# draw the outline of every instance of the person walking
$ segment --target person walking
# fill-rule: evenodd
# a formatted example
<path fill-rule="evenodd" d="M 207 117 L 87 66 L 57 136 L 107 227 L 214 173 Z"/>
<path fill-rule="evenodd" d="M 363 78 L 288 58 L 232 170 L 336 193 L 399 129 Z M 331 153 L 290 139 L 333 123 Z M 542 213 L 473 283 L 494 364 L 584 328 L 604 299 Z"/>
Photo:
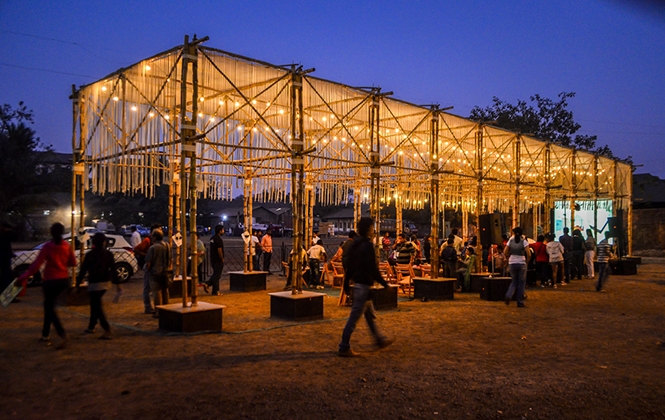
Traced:
<path fill-rule="evenodd" d="M 143 268 L 143 286 L 142 295 L 144 307 L 144 314 L 155 314 L 155 310 L 153 307 L 153 301 L 150 284 L 150 276 L 148 270 L 145 269 L 146 256 L 152 244 L 152 236 L 150 235 L 142 240 L 138 245 L 134 247 L 134 253 L 137 259 L 138 266 Z"/>
<path fill-rule="evenodd" d="M 270 274 L 270 268 L 273 249 L 272 238 L 272 230 L 268 229 L 261 239 L 261 247 L 263 251 L 263 270 L 269 274 Z"/>
<path fill-rule="evenodd" d="M 513 230 L 513 235 L 509 240 L 504 249 L 504 253 L 508 259 L 510 276 L 512 281 L 505 296 L 505 304 L 509 305 L 516 290 L 517 292 L 517 307 L 526 307 L 523 301 L 527 274 L 527 261 L 531 255 L 531 249 L 527 241 L 523 236 L 523 232 L 521 227 L 515 227 Z"/>
<path fill-rule="evenodd" d="M 338 355 L 344 357 L 353 357 L 358 355 L 350 346 L 351 336 L 360 318 L 364 315 L 375 342 L 379 348 L 385 348 L 394 342 L 381 333 L 376 323 L 376 313 L 370 297 L 370 290 L 376 281 L 384 287 L 389 287 L 380 272 L 376 263 L 376 256 L 372 239 L 374 235 L 374 221 L 370 218 L 360 218 L 357 228 L 358 234 L 349 250 L 343 287 L 345 293 L 349 294 L 351 280 L 353 284 L 353 295 L 351 311 L 343 331 L 341 341 L 338 347 Z"/>
<path fill-rule="evenodd" d="M 38 271 L 44 263 L 46 265 L 42 274 L 42 284 L 44 299 L 44 320 L 41 341 L 48 342 L 52 323 L 61 341 L 56 345 L 57 349 L 65 348 L 69 339 L 55 309 L 58 296 L 70 287 L 71 283 L 69 268 L 76 266 L 76 258 L 71 246 L 67 241 L 63 240 L 64 226 L 60 223 L 54 223 L 50 229 L 52 240 L 46 243 L 41 249 L 36 259 L 29 267 L 16 281 L 20 284 L 26 285 L 27 279 Z"/>
<path fill-rule="evenodd" d="M 171 267 L 171 248 L 164 240 L 163 230 L 159 229 L 154 229 L 151 234 L 153 238 L 153 243 L 148 252 L 146 259 L 145 268 L 150 274 L 150 284 L 153 296 L 155 311 L 159 305 L 165 305 L 169 303 L 169 297 L 167 272 Z M 157 312 L 152 316 L 158 317 Z"/>
<path fill-rule="evenodd" d="M 550 266 L 552 270 L 552 286 L 555 290 L 557 287 L 557 283 L 559 280 L 562 286 L 567 284 L 564 280 L 564 248 L 562 244 L 556 240 L 554 234 L 550 234 L 548 243 L 547 241 L 546 249 L 549 259 Z"/>
<path fill-rule="evenodd" d="M 103 233 L 99 232 L 92 236 L 92 248 L 84 257 L 76 282 L 77 291 L 87 273 L 88 275 L 88 284 L 87 291 L 89 296 L 90 306 L 90 317 L 88 328 L 83 332 L 86 334 L 93 334 L 98 321 L 105 332 L 98 338 L 103 339 L 111 339 L 111 330 L 102 306 L 102 299 L 105 292 L 111 288 L 111 284 L 117 283 L 117 273 L 114 267 L 114 255 L 106 248 L 107 238 Z"/>
<path fill-rule="evenodd" d="M 587 236 L 585 243 L 585 262 L 587 269 L 586 277 L 589 279 L 593 279 L 595 277 L 594 268 L 594 260 L 597 246 L 596 241 L 593 235 L 593 232 L 590 228 L 586 230 Z"/>
<path fill-rule="evenodd" d="M 212 288 L 211 295 L 222 295 L 219 291 L 219 282 L 223 271 L 225 255 L 224 254 L 224 245 L 222 237 L 224 233 L 224 227 L 218 224 L 215 228 L 215 233 L 210 240 L 210 258 L 213 270 L 213 272 L 207 282 L 202 285 L 206 294 L 211 286 Z"/>
<path fill-rule="evenodd" d="M 608 241 L 609 237 L 609 233 L 607 230 L 604 234 L 605 238 L 601 242 L 597 244 L 597 251 L 598 273 L 598 278 L 596 284 L 596 292 L 604 292 L 605 290 L 603 287 L 609 277 L 609 271 L 608 264 L 611 254 L 611 246 Z"/>
<path fill-rule="evenodd" d="M 559 241 L 564 249 L 564 273 L 565 283 L 569 283 L 572 277 L 573 253 L 573 238 L 569 234 L 569 228 L 564 226 L 563 231 L 563 235 L 559 236 Z M 562 285 L 564 282 L 562 280 Z"/>

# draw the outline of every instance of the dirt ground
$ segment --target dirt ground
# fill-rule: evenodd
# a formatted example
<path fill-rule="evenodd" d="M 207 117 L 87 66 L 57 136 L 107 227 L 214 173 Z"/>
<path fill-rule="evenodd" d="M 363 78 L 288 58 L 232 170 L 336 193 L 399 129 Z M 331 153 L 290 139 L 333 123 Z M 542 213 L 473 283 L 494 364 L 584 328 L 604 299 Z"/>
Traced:
<path fill-rule="evenodd" d="M 21 302 L 0 310 L 1 403 L 3 419 L 312 419 L 405 419 L 409 418 L 558 419 L 665 418 L 665 315 L 665 264 L 642 264 L 636 276 L 612 276 L 605 293 L 595 293 L 592 280 L 581 280 L 556 290 L 529 288 L 526 309 L 480 300 L 477 294 L 456 294 L 454 301 L 432 302 L 410 301 L 401 294 L 398 310 L 378 312 L 380 327 L 397 341 L 390 347 L 376 351 L 366 325 L 362 320 L 352 338 L 352 346 L 363 355 L 352 359 L 339 358 L 335 353 L 349 309 L 337 306 L 338 291 L 325 290 L 324 321 L 300 323 L 271 319 L 267 292 L 242 293 L 228 291 L 228 275 L 223 276 L 222 296 L 204 296 L 202 300 L 226 305 L 222 333 L 188 335 L 159 332 L 156 319 L 142 313 L 140 277 L 128 282 L 122 302 L 113 305 L 107 295 L 104 305 L 116 337 L 109 341 L 81 333 L 87 324 L 88 306 L 58 308 L 71 339 L 69 347 L 60 351 L 39 341 L 42 313 L 40 289 L 31 288 Z M 266 292 L 281 290 L 285 278 L 271 275 Z"/>

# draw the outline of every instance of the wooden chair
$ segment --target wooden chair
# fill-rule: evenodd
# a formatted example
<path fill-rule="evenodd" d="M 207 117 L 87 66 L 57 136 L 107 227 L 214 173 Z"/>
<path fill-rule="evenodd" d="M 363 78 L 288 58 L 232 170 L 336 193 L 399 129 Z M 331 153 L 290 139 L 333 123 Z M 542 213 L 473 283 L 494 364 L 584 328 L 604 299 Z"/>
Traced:
<path fill-rule="evenodd" d="M 388 262 L 380 262 L 379 265 L 379 270 L 381 274 L 386 282 L 392 284 L 396 284 L 397 282 L 397 277 L 392 267 Z"/>
<path fill-rule="evenodd" d="M 331 265 L 333 270 L 332 281 L 332 287 L 338 287 L 343 288 L 344 276 L 344 270 L 343 266 L 341 262 L 332 262 Z"/>
<path fill-rule="evenodd" d="M 421 263 L 420 268 L 422 272 L 422 276 L 426 278 L 430 278 L 431 276 L 431 264 L 422 264 Z"/>
<path fill-rule="evenodd" d="M 401 289 L 403 293 L 406 293 L 406 289 L 408 286 L 408 293 L 410 297 L 413 284 L 413 279 L 415 276 L 411 264 L 395 264 L 395 270 L 397 278 L 397 283 Z"/>

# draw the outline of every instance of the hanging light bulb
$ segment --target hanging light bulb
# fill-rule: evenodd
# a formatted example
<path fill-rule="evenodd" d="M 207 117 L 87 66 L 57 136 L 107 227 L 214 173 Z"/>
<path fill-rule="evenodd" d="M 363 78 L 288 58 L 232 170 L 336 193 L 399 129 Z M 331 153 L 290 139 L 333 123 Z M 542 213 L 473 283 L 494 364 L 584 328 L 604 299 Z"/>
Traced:
<path fill-rule="evenodd" d="M 106 91 L 107 89 L 107 87 L 106 86 L 102 86 L 101 89 L 102 91 Z"/>

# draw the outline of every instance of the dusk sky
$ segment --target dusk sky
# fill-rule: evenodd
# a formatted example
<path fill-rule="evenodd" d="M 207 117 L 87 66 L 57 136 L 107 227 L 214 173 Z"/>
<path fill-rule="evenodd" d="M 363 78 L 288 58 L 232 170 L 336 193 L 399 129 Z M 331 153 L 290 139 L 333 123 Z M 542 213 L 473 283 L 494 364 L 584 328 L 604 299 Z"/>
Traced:
<path fill-rule="evenodd" d="M 315 76 L 353 86 L 379 86 L 397 98 L 416 104 L 435 104 L 455 107 L 449 112 L 466 117 L 475 105 L 488 106 L 494 96 L 512 103 L 535 94 L 555 99 L 558 92 L 577 92 L 569 105 L 582 129 L 578 134 L 598 135 L 597 146 L 608 144 L 618 158 L 632 156 L 638 173 L 648 172 L 665 179 L 665 8 L 660 1 L 579 0 L 527 1 L 304 1 L 104 1 L 61 1 L 0 0 L 0 104 L 17 105 L 20 100 L 35 112 L 35 130 L 42 141 L 60 152 L 71 152 L 72 123 L 71 86 L 91 83 L 114 71 L 182 43 L 185 35 L 210 36 L 207 46 L 280 65 L 294 63 L 316 68 Z"/>

